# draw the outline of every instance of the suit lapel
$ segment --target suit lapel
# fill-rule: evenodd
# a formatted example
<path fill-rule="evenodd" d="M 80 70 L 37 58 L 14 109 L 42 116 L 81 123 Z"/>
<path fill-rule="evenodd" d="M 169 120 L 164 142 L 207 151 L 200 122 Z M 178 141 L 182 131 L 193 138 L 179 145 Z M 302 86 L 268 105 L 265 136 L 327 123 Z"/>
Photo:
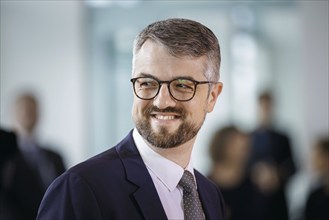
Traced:
<path fill-rule="evenodd" d="M 197 171 L 195 169 L 195 175 L 197 183 L 199 196 L 202 204 L 205 215 L 207 220 L 218 220 L 218 214 L 217 214 L 219 211 L 218 201 L 212 201 L 211 197 L 212 198 L 214 197 L 213 193 L 214 192 L 209 190 L 209 183 L 207 183 L 205 178 Z"/>
<path fill-rule="evenodd" d="M 152 179 L 137 149 L 132 137 L 132 132 L 130 132 L 128 136 L 121 142 L 117 148 L 118 153 L 124 165 L 126 173 L 127 180 L 136 185 L 139 188 L 133 193 L 133 197 L 134 197 L 145 219 L 167 219 L 165 212 L 163 208 Z"/>

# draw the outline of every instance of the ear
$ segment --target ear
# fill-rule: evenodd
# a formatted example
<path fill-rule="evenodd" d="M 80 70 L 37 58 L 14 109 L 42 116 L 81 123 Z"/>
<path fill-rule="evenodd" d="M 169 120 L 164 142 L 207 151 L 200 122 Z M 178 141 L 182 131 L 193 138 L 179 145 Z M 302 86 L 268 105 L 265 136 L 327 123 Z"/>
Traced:
<path fill-rule="evenodd" d="M 208 113 L 212 112 L 216 103 L 217 99 L 221 92 L 223 87 L 223 83 L 219 82 L 217 83 L 212 85 L 211 88 L 211 89 L 208 99 L 207 111 Z"/>

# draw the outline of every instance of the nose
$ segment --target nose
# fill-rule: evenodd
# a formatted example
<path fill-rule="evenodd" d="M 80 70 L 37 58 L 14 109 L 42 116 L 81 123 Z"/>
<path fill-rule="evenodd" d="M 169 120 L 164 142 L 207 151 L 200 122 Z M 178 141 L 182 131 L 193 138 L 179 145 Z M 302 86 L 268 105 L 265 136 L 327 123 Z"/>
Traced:
<path fill-rule="evenodd" d="M 172 96 L 171 96 L 169 91 L 168 84 L 162 84 L 160 87 L 160 89 L 158 95 L 154 98 L 153 103 L 156 106 L 160 109 L 163 109 L 169 107 L 174 107 L 176 104 L 176 100 L 174 100 Z"/>

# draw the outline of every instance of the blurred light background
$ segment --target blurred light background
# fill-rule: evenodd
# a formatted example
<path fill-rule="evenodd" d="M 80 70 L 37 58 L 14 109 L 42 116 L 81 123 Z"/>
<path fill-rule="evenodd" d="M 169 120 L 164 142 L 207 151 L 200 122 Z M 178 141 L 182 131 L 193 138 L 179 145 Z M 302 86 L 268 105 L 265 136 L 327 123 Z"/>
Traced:
<path fill-rule="evenodd" d="M 133 39 L 140 30 L 153 21 L 173 17 L 193 18 L 211 28 L 219 38 L 222 54 L 221 80 L 224 84 L 224 90 L 214 111 L 209 115 L 198 137 L 194 152 L 195 166 L 206 175 L 209 168 L 208 146 L 210 138 L 216 129 L 233 122 L 247 131 L 254 129 L 257 123 L 257 94 L 266 89 L 272 90 L 276 98 L 275 121 L 277 127 L 287 132 L 291 137 L 295 159 L 300 171 L 288 190 L 292 218 L 297 209 L 311 177 L 307 175 L 310 147 L 319 135 L 328 134 L 328 1 L 301 1 L 297 0 L 275 1 L 146 1 L 139 0 L 131 1 L 11 1 L 1 0 L 1 30 L 0 35 L 1 69 L 1 127 L 12 129 L 12 105 L 16 95 L 24 91 L 31 91 L 38 95 L 41 107 L 41 117 L 38 129 L 38 134 L 42 141 L 49 143 L 63 155 L 69 167 L 111 147 L 124 137 L 133 127 L 131 116 L 132 93 L 130 81 Z"/>

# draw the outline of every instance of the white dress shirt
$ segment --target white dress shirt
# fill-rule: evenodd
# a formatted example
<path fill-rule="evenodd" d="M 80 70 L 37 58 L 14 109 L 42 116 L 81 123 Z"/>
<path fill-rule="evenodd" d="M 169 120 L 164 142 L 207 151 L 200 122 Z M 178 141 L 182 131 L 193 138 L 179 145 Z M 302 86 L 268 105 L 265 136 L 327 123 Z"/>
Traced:
<path fill-rule="evenodd" d="M 184 219 L 183 204 L 183 192 L 181 188 L 178 184 L 185 170 L 180 166 L 172 161 L 169 160 L 157 153 L 153 150 L 147 145 L 142 137 L 139 133 L 135 127 L 133 134 L 133 138 L 141 156 L 148 170 L 153 181 L 158 194 L 168 219 L 175 220 Z M 186 169 L 194 175 L 193 168 L 191 160 Z"/>

